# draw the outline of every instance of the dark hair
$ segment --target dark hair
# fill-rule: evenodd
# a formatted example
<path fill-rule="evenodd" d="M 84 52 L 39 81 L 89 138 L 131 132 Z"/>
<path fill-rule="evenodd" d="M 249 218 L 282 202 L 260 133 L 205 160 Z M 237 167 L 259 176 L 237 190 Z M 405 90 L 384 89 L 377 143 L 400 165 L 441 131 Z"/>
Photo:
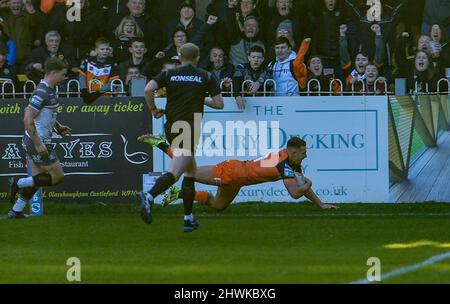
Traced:
<path fill-rule="evenodd" d="M 210 54 L 212 50 L 215 49 L 222 50 L 225 54 L 225 52 L 224 48 L 218 45 L 216 45 L 210 48 L 209 52 Z"/>
<path fill-rule="evenodd" d="M 172 35 L 172 39 L 176 38 L 175 37 L 175 34 L 178 32 L 184 32 L 186 36 L 186 40 L 188 41 L 189 34 L 188 33 L 185 29 L 181 27 L 177 27 L 173 32 Z"/>
<path fill-rule="evenodd" d="M 359 55 L 361 55 L 367 58 L 368 58 L 369 61 L 371 57 L 369 55 L 366 51 L 361 51 L 359 52 L 355 55 L 355 60 L 356 62 L 356 57 Z"/>
<path fill-rule="evenodd" d="M 144 45 L 144 47 L 146 43 L 144 39 L 142 38 L 134 37 L 136 38 L 132 38 L 130 42 L 130 46 L 134 43 L 136 42 L 141 43 L 145 44 Z"/>
<path fill-rule="evenodd" d="M 291 49 L 292 47 L 292 46 L 289 40 L 285 37 L 278 37 L 276 40 L 274 45 L 287 44 Z"/>
<path fill-rule="evenodd" d="M 53 71 L 58 72 L 68 68 L 68 67 L 67 63 L 56 57 L 54 57 L 46 60 L 44 66 L 46 75 Z"/>
<path fill-rule="evenodd" d="M 300 149 L 302 147 L 306 147 L 306 142 L 298 137 L 297 136 L 293 136 L 295 137 L 290 138 L 288 142 L 287 143 L 287 148 L 295 148 Z"/>
<path fill-rule="evenodd" d="M 249 55 L 253 52 L 258 53 L 262 53 L 264 57 L 265 53 L 265 52 L 263 48 L 257 45 L 253 46 L 252 46 L 249 51 L 248 54 Z"/>
<path fill-rule="evenodd" d="M 315 55 L 317 54 L 310 56 L 308 60 L 307 59 L 307 64 L 309 67 L 309 63 L 310 65 L 312 59 L 315 58 L 319 58 L 323 64 L 323 60 L 321 55 Z"/>

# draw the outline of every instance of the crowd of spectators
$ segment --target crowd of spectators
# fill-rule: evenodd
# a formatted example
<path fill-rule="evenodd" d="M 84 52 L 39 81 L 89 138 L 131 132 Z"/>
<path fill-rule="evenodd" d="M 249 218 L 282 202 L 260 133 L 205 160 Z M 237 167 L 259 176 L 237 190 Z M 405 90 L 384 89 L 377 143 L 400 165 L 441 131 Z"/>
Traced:
<path fill-rule="evenodd" d="M 204 17 L 197 14 L 195 1 L 178 0 L 80 0 L 78 10 L 64 0 L 0 0 L 0 82 L 11 81 L 18 83 L 30 80 L 37 82 L 43 75 L 44 61 L 51 57 L 58 57 L 66 61 L 69 67 L 68 79 L 79 79 L 83 86 L 92 92 L 104 89 L 111 80 L 121 79 L 127 88 L 133 79 L 150 79 L 162 71 L 176 67 L 179 63 L 179 50 L 187 41 L 197 44 L 201 50 L 200 66 L 208 70 L 229 94 L 235 96 L 239 107 L 244 107 L 243 96 L 257 94 L 270 89 L 278 96 L 297 95 L 303 91 L 350 91 L 380 94 L 392 89 L 395 78 L 405 78 L 408 91 L 436 89 L 437 80 L 446 76 L 446 69 L 450 68 L 450 0 L 380 0 L 379 16 L 370 15 L 371 9 L 366 0 L 210 0 Z"/>

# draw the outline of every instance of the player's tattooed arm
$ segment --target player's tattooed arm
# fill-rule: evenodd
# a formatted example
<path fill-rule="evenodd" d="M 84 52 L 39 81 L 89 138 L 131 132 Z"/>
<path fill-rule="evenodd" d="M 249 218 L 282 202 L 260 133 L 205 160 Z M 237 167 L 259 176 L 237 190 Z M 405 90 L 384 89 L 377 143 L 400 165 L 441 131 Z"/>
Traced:
<path fill-rule="evenodd" d="M 25 110 L 24 121 L 24 127 L 32 141 L 34 145 L 37 152 L 43 157 L 44 157 L 48 156 L 48 152 L 47 148 L 42 142 L 37 133 L 36 126 L 35 128 L 34 120 L 40 112 L 31 107 L 27 107 Z"/>
<path fill-rule="evenodd" d="M 283 180 L 285 186 L 289 193 L 292 198 L 297 199 L 298 199 L 305 195 L 307 191 L 311 188 L 312 184 L 309 180 L 300 185 L 297 179 L 295 178 L 288 178 Z"/>

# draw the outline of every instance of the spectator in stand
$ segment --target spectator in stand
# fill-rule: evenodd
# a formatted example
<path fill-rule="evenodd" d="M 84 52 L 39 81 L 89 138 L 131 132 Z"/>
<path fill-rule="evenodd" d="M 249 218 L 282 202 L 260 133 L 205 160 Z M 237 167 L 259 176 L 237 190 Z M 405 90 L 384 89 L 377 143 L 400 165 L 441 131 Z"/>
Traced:
<path fill-rule="evenodd" d="M 234 94 L 238 108 L 241 109 L 245 109 L 245 95 L 253 95 L 259 92 L 263 92 L 265 83 L 268 78 L 268 69 L 264 66 L 265 56 L 264 49 L 258 46 L 254 46 L 249 51 L 248 59 L 249 63 L 247 64 L 241 64 L 237 66 L 233 76 L 233 82 Z M 245 81 L 246 83 L 242 89 L 242 87 Z"/>
<path fill-rule="evenodd" d="M 433 66 L 438 69 L 440 74 L 444 75 L 446 66 L 448 68 L 450 64 L 449 60 L 450 52 L 448 49 L 448 42 L 444 37 L 438 25 L 434 25 L 431 34 L 434 38 L 424 35 L 420 36 L 416 47 L 412 47 L 411 36 L 408 32 L 403 32 L 400 36 L 397 43 L 397 47 L 394 54 L 396 61 L 398 75 L 406 75 L 410 69 L 410 67 L 414 65 L 415 57 L 415 53 L 420 50 L 426 52 L 431 55 L 430 59 Z"/>
<path fill-rule="evenodd" d="M 284 21 L 278 26 L 277 31 L 277 39 L 281 37 L 285 37 L 289 40 L 291 45 L 296 45 L 296 43 L 293 36 L 293 32 L 292 23 L 289 21 Z M 269 48 L 268 56 L 265 57 L 271 58 L 275 58 L 274 47 Z"/>
<path fill-rule="evenodd" d="M 446 34 L 447 37 L 450 37 L 450 1 L 434 0 L 426 0 L 425 3 L 425 7 L 423 12 L 422 35 L 429 35 L 431 31 L 432 26 L 435 24 L 439 24 L 443 25 L 442 29 Z"/>
<path fill-rule="evenodd" d="M 263 18 L 265 27 L 264 30 L 264 35 L 267 46 L 273 46 L 276 40 L 277 36 L 277 30 L 281 23 L 289 23 L 290 28 L 292 28 L 293 36 L 300 41 L 301 41 L 304 36 L 306 31 L 304 21 L 307 18 L 300 18 L 301 14 L 296 14 L 294 10 L 294 5 L 292 0 L 281 0 L 271 1 L 269 0 L 267 5 L 264 9 Z M 291 44 L 294 49 L 297 45 Z"/>
<path fill-rule="evenodd" d="M 8 52 L 6 55 L 6 61 L 9 66 L 15 66 L 16 59 L 17 53 L 16 45 L 15 44 L 4 31 L 4 22 L 2 18 L 0 16 L 0 43 L 2 43 L 8 48 Z"/>
<path fill-rule="evenodd" d="M 189 37 L 195 37 L 197 32 L 202 28 L 203 22 L 195 17 L 195 6 L 191 2 L 183 2 L 179 9 L 179 18 L 173 20 L 168 23 L 165 31 L 166 35 L 166 45 L 170 43 L 173 37 L 171 35 L 176 29 L 181 28 L 187 32 Z"/>
<path fill-rule="evenodd" d="M 150 10 L 162 24 L 167 24 L 175 19 L 179 18 L 179 9 L 181 5 L 187 2 L 195 8 L 195 0 L 163 0 L 165 1 L 157 0 L 151 0 L 150 3 L 151 8 Z"/>
<path fill-rule="evenodd" d="M 346 75 L 345 84 L 346 90 L 350 90 L 355 83 L 359 81 L 364 81 L 365 77 L 365 70 L 367 65 L 372 58 L 365 52 L 360 52 L 356 55 L 354 63 L 352 61 L 348 49 L 346 35 L 347 29 L 347 25 L 340 25 L 340 49 L 341 65 L 345 77 Z M 384 62 L 384 52 L 385 50 L 383 41 L 383 37 L 381 34 L 381 27 L 377 24 L 373 24 L 371 29 L 375 34 L 375 53 L 374 57 L 372 61 L 376 64 L 378 68 L 382 67 Z"/>
<path fill-rule="evenodd" d="M 435 64 L 435 67 L 438 68 L 440 76 L 445 74 L 445 68 L 450 68 L 450 51 L 449 42 L 447 39 L 445 32 L 442 31 L 442 27 L 438 24 L 434 24 L 431 29 L 430 37 L 431 36 L 430 44 L 432 59 Z"/>
<path fill-rule="evenodd" d="M 205 23 L 195 17 L 195 6 L 188 2 L 184 2 L 180 8 L 180 17 L 168 23 L 166 32 L 168 44 L 172 41 L 170 35 L 177 29 L 184 29 L 189 37 L 189 42 L 196 44 L 200 48 L 201 54 L 201 62 L 207 58 L 209 49 L 213 46 L 213 36 L 212 32 L 214 26 L 218 20 L 217 16 L 209 15 L 206 23 Z"/>
<path fill-rule="evenodd" d="M 368 10 L 367 1 L 349 0 L 345 0 L 353 17 L 354 20 L 358 20 L 357 24 L 358 40 L 359 44 L 356 50 L 356 52 L 360 51 L 367 52 L 370 57 L 374 57 L 374 51 L 376 47 L 374 43 L 374 36 L 371 29 L 374 24 L 374 21 L 368 19 L 367 8 Z M 410 0 L 397 0 L 394 7 L 389 7 L 386 3 L 386 1 L 380 1 L 381 5 L 380 10 L 380 20 L 375 23 L 381 26 L 381 32 L 384 38 L 384 46 L 388 51 L 384 51 L 387 55 L 387 65 L 391 65 L 390 49 L 395 46 L 395 29 L 398 19 L 398 17 L 402 10 L 407 8 L 407 2 Z"/>
<path fill-rule="evenodd" d="M 365 79 L 361 82 L 357 82 L 355 85 L 355 92 L 363 93 L 370 95 L 382 95 L 386 94 L 386 90 L 388 86 L 387 81 L 385 77 L 380 77 L 378 69 L 376 65 L 370 62 L 366 67 L 365 72 Z"/>
<path fill-rule="evenodd" d="M 144 35 L 142 30 L 137 23 L 133 17 L 127 16 L 122 19 L 119 25 L 114 31 L 114 39 L 112 45 L 114 52 L 116 62 L 120 62 L 124 61 L 129 58 L 129 50 L 131 46 L 131 41 L 136 38 L 143 39 Z"/>
<path fill-rule="evenodd" d="M 408 91 L 412 94 L 417 93 L 432 92 L 436 92 L 437 82 L 439 79 L 439 75 L 437 70 L 433 67 L 431 63 L 429 54 L 424 51 L 417 51 L 415 57 L 413 65 L 411 65 L 407 74 L 399 76 L 407 79 L 407 85 Z"/>
<path fill-rule="evenodd" d="M 144 76 L 146 75 L 142 75 L 138 66 L 130 65 L 128 67 L 127 66 L 126 75 L 124 79 L 125 92 L 127 92 L 128 96 L 131 96 L 131 82 L 134 80 L 145 79 L 146 81 L 147 77 Z"/>
<path fill-rule="evenodd" d="M 311 14 L 311 20 L 312 26 L 315 30 L 312 36 L 313 45 L 312 46 L 312 53 L 320 55 L 321 61 L 325 70 L 330 70 L 330 74 L 334 74 L 339 78 L 343 78 L 342 70 L 340 64 L 339 39 L 339 26 L 346 23 L 346 12 L 343 6 L 343 2 L 338 0 L 320 0 Z"/>
<path fill-rule="evenodd" d="M 158 52 L 155 56 L 156 60 L 159 60 L 160 62 L 161 63 L 170 59 L 180 60 L 180 55 L 181 47 L 187 43 L 188 41 L 188 35 L 187 31 L 183 28 L 179 28 L 174 31 L 172 41 L 164 50 Z M 161 70 L 161 64 L 160 67 L 156 70 Z"/>
<path fill-rule="evenodd" d="M 46 60 L 50 58 L 56 57 L 64 61 L 68 65 L 69 69 L 67 75 L 68 78 L 76 78 L 79 71 L 75 55 L 72 49 L 64 47 L 61 47 L 61 35 L 56 31 L 49 31 L 45 37 L 45 46 L 40 47 L 33 50 L 31 56 L 26 61 L 24 65 L 24 72 L 28 77 L 36 83 L 39 83 L 45 74 L 44 67 Z"/>
<path fill-rule="evenodd" d="M 85 58 L 97 39 L 103 36 L 109 35 L 106 19 L 103 10 L 97 6 L 101 1 L 87 0 L 80 0 L 80 8 L 81 10 L 79 14 L 80 20 L 76 21 L 69 20 L 67 17 L 68 10 L 72 8 L 64 3 L 66 1 L 61 1 L 57 3 L 53 0 L 41 1 L 41 11 L 45 14 L 42 22 L 41 31 L 45 33 L 51 30 L 57 30 L 61 35 L 63 39 L 62 43 L 66 46 L 70 47 L 75 50 L 78 58 Z"/>
<path fill-rule="evenodd" d="M 268 68 L 270 77 L 276 82 L 276 90 L 277 96 L 299 96 L 299 86 L 302 86 L 299 82 L 299 73 L 301 70 L 301 66 L 304 65 L 304 59 L 307 49 L 303 43 L 296 54 L 293 50 L 288 39 L 284 37 L 277 38 L 275 45 L 275 50 L 276 58 L 274 61 L 270 62 Z"/>
<path fill-rule="evenodd" d="M 305 38 L 302 42 L 295 60 L 293 63 L 292 69 L 294 73 L 294 76 L 297 81 L 300 90 L 308 90 L 308 93 L 321 91 L 322 92 L 328 91 L 330 83 L 335 79 L 333 74 L 326 74 L 325 75 L 321 57 L 317 55 L 311 56 L 306 65 L 304 58 L 309 49 L 311 42 L 311 38 Z M 332 88 L 333 92 L 337 93 L 342 91 L 341 87 L 337 81 L 332 82 Z"/>
<path fill-rule="evenodd" d="M 225 54 L 223 49 L 217 46 L 211 49 L 209 59 L 209 65 L 205 68 L 211 73 L 212 77 L 219 85 L 223 82 L 221 87 L 222 91 L 229 91 L 231 87 L 232 79 L 234 71 L 234 67 L 230 64 L 225 62 Z"/>
<path fill-rule="evenodd" d="M 139 69 L 139 73 L 145 77 L 150 78 L 151 72 L 151 62 L 145 58 L 145 54 L 147 53 L 147 49 L 145 45 L 145 41 L 142 39 L 136 38 L 133 39 L 129 48 L 129 55 L 131 52 L 131 57 L 127 60 L 120 63 L 118 68 L 120 77 L 122 80 L 126 79 L 127 71 L 130 66 L 136 67 Z"/>
<path fill-rule="evenodd" d="M 119 79 L 119 75 L 117 65 L 111 57 L 111 46 L 109 41 L 103 38 L 99 38 L 95 44 L 95 56 L 85 59 L 81 65 L 79 73 L 80 73 L 80 84 L 82 89 L 87 89 L 88 93 L 98 92 L 105 93 L 111 90 L 110 85 L 111 80 Z"/>
<path fill-rule="evenodd" d="M 208 64 L 204 62 L 208 60 L 204 54 L 208 48 L 206 47 L 204 42 L 206 37 L 214 24 L 217 22 L 218 18 L 215 16 L 209 16 L 207 22 L 201 26 L 199 30 L 195 32 L 193 37 L 189 34 L 187 30 L 183 27 L 176 28 L 173 34 L 172 38 L 172 42 L 163 50 L 158 52 L 155 56 L 154 63 L 153 63 L 156 67 L 156 71 L 160 71 L 161 63 L 170 59 L 180 60 L 180 51 L 182 46 L 188 42 L 193 43 L 198 46 L 203 46 L 201 53 L 200 66 L 204 66 Z"/>
<path fill-rule="evenodd" d="M 146 45 L 148 49 L 148 54 L 150 57 L 154 56 L 163 45 L 162 27 L 158 21 L 152 17 L 145 14 L 146 8 L 146 4 L 145 0 L 128 0 L 127 5 L 128 13 L 127 15 L 135 19 L 136 22 L 139 26 L 143 32 L 146 41 Z M 116 16 L 113 20 L 110 20 L 110 28 L 109 26 L 111 32 L 119 25 L 123 17 Z"/>
<path fill-rule="evenodd" d="M 259 13 L 257 7 L 257 0 L 228 0 L 227 21 L 229 27 L 237 25 L 240 29 L 240 31 L 243 31 L 244 21 L 245 23 L 246 18 L 250 16 L 259 17 Z"/>
<path fill-rule="evenodd" d="M 0 7 L 1 9 L 0 14 L 4 21 L 4 31 L 17 46 L 17 51 L 16 66 L 20 68 L 31 53 L 34 46 L 38 47 L 41 43 L 36 34 L 36 29 L 39 23 L 39 16 L 31 0 L 0 0 Z"/>
<path fill-rule="evenodd" d="M 3 86 L 3 83 L 8 82 L 15 84 L 17 83 L 17 81 L 15 71 L 13 66 L 9 65 L 6 59 L 8 53 L 8 49 L 7 45 L 2 42 L 0 42 L 0 93 L 11 93 L 12 91 L 12 87 L 8 85 Z"/>
<path fill-rule="evenodd" d="M 230 49 L 230 63 L 236 66 L 240 64 L 248 64 L 248 51 L 254 46 L 259 46 L 265 50 L 265 46 L 263 42 L 259 38 L 259 23 L 256 17 L 250 16 L 245 19 L 244 25 L 244 30 L 242 34 L 237 26 L 234 27 L 232 37 L 235 37 Z"/>

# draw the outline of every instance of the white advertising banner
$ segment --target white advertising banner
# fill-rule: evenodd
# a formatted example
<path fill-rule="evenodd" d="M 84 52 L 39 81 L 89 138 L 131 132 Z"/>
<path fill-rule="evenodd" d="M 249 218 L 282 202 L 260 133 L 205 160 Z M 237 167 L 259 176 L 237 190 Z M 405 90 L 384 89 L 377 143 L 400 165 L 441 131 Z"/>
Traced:
<path fill-rule="evenodd" d="M 271 151 L 284 149 L 290 137 L 298 136 L 307 142 L 307 156 L 302 165 L 304 175 L 312 180 L 314 190 L 324 202 L 389 202 L 388 129 L 388 101 L 386 96 L 356 96 L 334 97 L 248 97 L 245 110 L 238 110 L 234 98 L 225 98 L 225 107 L 222 111 L 206 108 L 203 120 L 201 143 L 197 152 L 197 166 L 212 165 L 229 159 L 247 160 L 259 158 Z M 261 184 L 242 188 L 234 202 L 262 201 L 267 202 L 293 202 L 282 182 L 278 182 Z M 154 172 L 167 172 L 170 159 L 159 150 L 154 148 Z M 153 134 L 162 134 L 165 119 L 153 119 Z M 197 184 L 195 189 L 216 192 L 217 187 Z M 157 99 L 158 106 L 164 107 L 165 99 Z"/>

